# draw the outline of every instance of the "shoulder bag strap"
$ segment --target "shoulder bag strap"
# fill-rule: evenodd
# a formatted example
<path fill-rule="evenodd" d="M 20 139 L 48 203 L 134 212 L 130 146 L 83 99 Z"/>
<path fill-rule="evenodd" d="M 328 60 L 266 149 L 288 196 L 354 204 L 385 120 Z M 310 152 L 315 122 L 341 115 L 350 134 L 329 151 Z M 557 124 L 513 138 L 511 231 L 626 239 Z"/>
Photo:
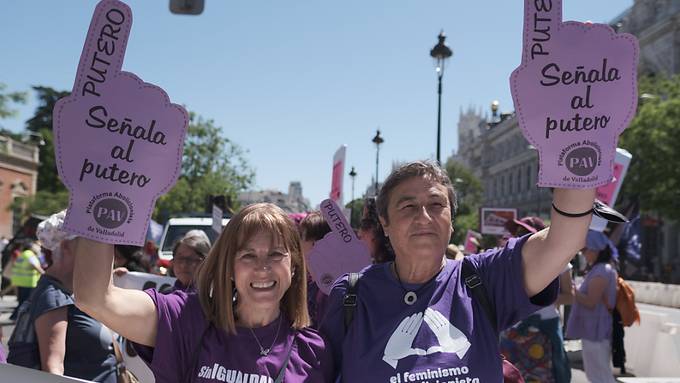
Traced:
<path fill-rule="evenodd" d="M 481 306 L 487 318 L 490 322 L 494 330 L 498 332 L 497 318 L 495 309 L 482 282 L 482 280 L 477 273 L 470 261 L 467 257 L 462 259 L 462 270 L 461 275 L 465 284 L 470 290 L 474 298 Z"/>
<path fill-rule="evenodd" d="M 346 334 L 353 320 L 354 313 L 357 303 L 357 285 L 360 275 L 359 273 L 349 273 L 348 283 L 349 283 L 343 299 L 344 317 L 344 331 Z"/>

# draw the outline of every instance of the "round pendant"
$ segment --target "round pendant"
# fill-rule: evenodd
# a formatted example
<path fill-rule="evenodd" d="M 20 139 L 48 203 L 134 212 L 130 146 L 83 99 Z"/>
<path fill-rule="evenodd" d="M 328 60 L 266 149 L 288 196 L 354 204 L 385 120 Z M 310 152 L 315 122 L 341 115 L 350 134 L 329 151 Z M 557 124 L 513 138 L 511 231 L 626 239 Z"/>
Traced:
<path fill-rule="evenodd" d="M 404 297 L 404 302 L 408 305 L 413 305 L 417 300 L 417 296 L 415 292 L 411 291 L 410 291 L 406 293 Z"/>
<path fill-rule="evenodd" d="M 262 357 L 263 356 L 267 356 L 269 354 L 270 350 L 271 349 L 262 349 L 260 353 Z"/>

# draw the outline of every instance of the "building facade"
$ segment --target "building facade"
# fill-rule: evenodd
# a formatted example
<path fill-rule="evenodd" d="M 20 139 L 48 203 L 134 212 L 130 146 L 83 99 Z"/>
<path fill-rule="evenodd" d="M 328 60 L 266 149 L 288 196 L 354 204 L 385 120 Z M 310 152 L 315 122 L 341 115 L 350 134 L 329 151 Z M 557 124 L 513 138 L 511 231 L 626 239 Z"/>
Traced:
<path fill-rule="evenodd" d="M 5 136 L 0 136 L 0 235 L 9 238 L 20 228 L 23 211 L 21 200 L 36 194 L 39 159 L 39 151 L 37 146 L 17 141 Z"/>
<path fill-rule="evenodd" d="M 631 33 L 638 38 L 640 47 L 640 59 L 639 70 L 641 74 L 663 74 L 667 75 L 680 73 L 680 1 L 674 0 L 635 0 L 633 6 L 611 21 L 610 25 L 619 32 Z"/>
<path fill-rule="evenodd" d="M 458 125 L 459 133 L 459 148 L 453 159 L 467 166 L 481 181 L 484 188 L 482 206 L 498 208 L 517 208 L 519 216 L 535 215 L 544 218 L 549 217 L 551 196 L 548 189 L 536 187 L 538 166 L 536 150 L 532 148 L 521 132 L 514 114 L 502 114 L 500 118 L 487 119 L 479 112 L 469 109 L 461 114 Z"/>
<path fill-rule="evenodd" d="M 633 5 L 611 21 L 610 25 L 619 32 L 626 32 L 634 35 L 638 38 L 640 47 L 640 59 L 639 74 L 644 75 L 675 75 L 680 74 L 680 0 L 635 0 Z M 680 283 L 680 223 L 666 219 L 662 211 L 642 216 L 642 246 L 643 266 L 642 275 L 653 275 L 654 279 L 672 283 Z M 631 151 L 634 157 L 635 152 Z"/>
<path fill-rule="evenodd" d="M 298 181 L 292 181 L 289 186 L 288 194 L 275 190 L 250 191 L 239 193 L 238 198 L 238 202 L 243 206 L 255 203 L 262 203 L 260 202 L 272 203 L 280 207 L 285 211 L 289 213 L 300 213 L 310 211 L 311 207 L 309 200 L 303 196 L 301 183 Z"/>

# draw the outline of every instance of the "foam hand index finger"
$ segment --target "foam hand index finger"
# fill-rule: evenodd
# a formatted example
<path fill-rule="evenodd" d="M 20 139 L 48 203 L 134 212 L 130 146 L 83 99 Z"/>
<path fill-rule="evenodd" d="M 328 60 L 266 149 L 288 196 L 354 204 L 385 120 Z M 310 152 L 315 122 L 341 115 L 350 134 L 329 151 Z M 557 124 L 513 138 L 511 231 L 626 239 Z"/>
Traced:
<path fill-rule="evenodd" d="M 172 103 L 164 90 L 155 85 L 147 83 L 131 72 L 121 70 L 132 23 L 132 10 L 119 0 L 102 0 L 96 7 L 92 17 L 80 59 L 72 94 L 57 101 L 53 111 L 53 129 L 55 140 L 55 155 L 60 178 L 70 193 L 64 229 L 76 235 L 107 243 L 142 245 L 156 199 L 173 186 L 180 173 L 184 138 L 188 124 L 188 114 L 182 106 Z"/>
<path fill-rule="evenodd" d="M 525 0 L 524 12 L 523 41 L 523 47 L 522 62 L 538 59 L 546 59 L 550 54 L 551 49 L 550 44 L 552 35 L 562 21 L 562 0 Z"/>
<path fill-rule="evenodd" d="M 121 71 L 132 23 L 132 13 L 130 7 L 117 0 L 103 0 L 96 7 L 89 28 L 78 66 L 72 92 L 75 97 L 101 97 L 103 89 L 101 85 L 105 83 Z"/>
<path fill-rule="evenodd" d="M 368 248 L 355 234 L 338 205 L 328 198 L 321 203 L 321 211 L 331 230 L 320 240 L 316 242 L 307 257 L 310 273 L 317 285 L 325 294 L 329 294 L 334 281 L 343 274 L 360 271 L 371 263 L 371 256 Z"/>
<path fill-rule="evenodd" d="M 332 231 L 338 235 L 346 243 L 350 243 L 359 239 L 355 234 L 339 206 L 331 199 L 326 199 L 321 204 L 321 211 L 325 219 Z"/>
<path fill-rule="evenodd" d="M 538 150 L 539 164 L 538 185 L 545 187 L 580 188 L 594 188 L 608 183 L 612 180 L 614 157 L 618 136 L 634 117 L 637 104 L 637 68 L 638 44 L 635 36 L 616 32 L 607 25 L 562 20 L 562 0 L 525 0 L 523 35 L 522 64 L 511 73 L 510 84 L 518 124 L 525 137 Z"/>

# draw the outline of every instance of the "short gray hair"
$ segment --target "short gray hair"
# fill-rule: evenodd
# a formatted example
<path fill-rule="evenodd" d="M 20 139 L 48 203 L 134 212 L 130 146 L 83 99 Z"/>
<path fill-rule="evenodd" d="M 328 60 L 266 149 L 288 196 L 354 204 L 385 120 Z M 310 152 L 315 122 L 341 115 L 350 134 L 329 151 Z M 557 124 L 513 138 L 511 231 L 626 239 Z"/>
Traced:
<path fill-rule="evenodd" d="M 210 251 L 211 246 L 210 239 L 203 230 L 191 230 L 184 235 L 179 241 L 177 241 L 173 247 L 173 257 L 176 252 L 180 244 L 186 246 L 196 253 L 202 259 L 206 258 Z"/>
<path fill-rule="evenodd" d="M 447 190 L 452 219 L 454 217 L 458 207 L 456 194 L 452 183 L 445 170 L 440 167 L 436 162 L 429 160 L 423 161 L 415 161 L 404 164 L 392 171 L 385 181 L 380 190 L 377 199 L 377 207 L 379 216 L 383 218 L 386 222 L 389 222 L 388 212 L 388 208 L 392 190 L 405 181 L 415 177 L 423 177 L 444 186 Z"/>

